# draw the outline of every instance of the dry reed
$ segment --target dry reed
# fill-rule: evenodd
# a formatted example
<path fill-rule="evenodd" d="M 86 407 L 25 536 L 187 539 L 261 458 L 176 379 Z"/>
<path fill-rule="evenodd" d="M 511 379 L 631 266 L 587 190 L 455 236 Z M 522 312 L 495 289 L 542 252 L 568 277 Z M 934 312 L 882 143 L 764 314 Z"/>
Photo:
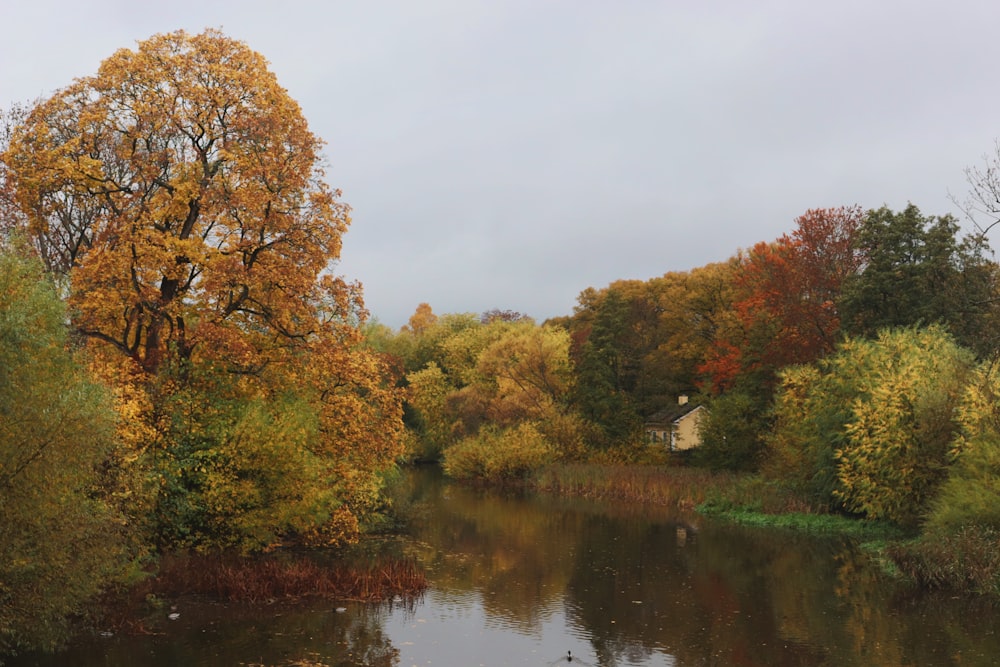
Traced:
<path fill-rule="evenodd" d="M 426 576 L 413 559 L 383 557 L 367 563 L 332 562 L 327 564 L 303 554 L 293 555 L 244 557 L 234 554 L 184 554 L 163 556 L 157 574 L 142 584 L 143 594 L 164 597 L 174 597 L 186 594 L 196 594 L 224 600 L 255 603 L 311 597 L 342 600 L 375 601 L 384 600 L 397 595 L 414 596 L 423 592 L 427 585 Z"/>

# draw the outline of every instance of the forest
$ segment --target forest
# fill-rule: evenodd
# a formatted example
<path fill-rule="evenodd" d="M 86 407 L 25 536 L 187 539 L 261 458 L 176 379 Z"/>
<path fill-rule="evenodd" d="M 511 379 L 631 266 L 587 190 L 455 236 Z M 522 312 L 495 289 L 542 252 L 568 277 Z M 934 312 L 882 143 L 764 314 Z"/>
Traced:
<path fill-rule="evenodd" d="M 520 480 L 558 461 L 696 467 L 749 473 L 796 498 L 804 510 L 897 523 L 920 535 L 906 558 L 953 538 L 995 546 L 1000 525 L 1000 378 L 997 374 L 998 270 L 986 237 L 1000 208 L 999 161 L 969 171 L 970 199 L 963 204 L 977 231 L 965 236 L 953 216 L 852 206 L 805 211 L 787 234 L 704 267 L 582 290 L 573 313 L 541 323 L 513 311 L 435 314 L 426 303 L 396 332 L 366 312 L 361 287 L 331 273 L 350 222 L 349 208 L 324 180 L 321 142 L 258 53 L 216 31 L 162 34 L 108 57 L 98 71 L 29 106 L 4 111 L 0 133 L 0 516 L 0 653 L 57 646 L 103 591 L 128 588 L 149 574 L 162 554 L 179 552 L 255 554 L 290 546 L 337 548 L 393 522 L 389 490 L 399 466 L 417 460 L 438 460 L 451 477 L 502 483 Z M 681 396 L 708 407 L 699 447 L 687 458 L 645 440 L 643 421 Z M 1000 591 L 1000 563 L 990 585 Z"/>

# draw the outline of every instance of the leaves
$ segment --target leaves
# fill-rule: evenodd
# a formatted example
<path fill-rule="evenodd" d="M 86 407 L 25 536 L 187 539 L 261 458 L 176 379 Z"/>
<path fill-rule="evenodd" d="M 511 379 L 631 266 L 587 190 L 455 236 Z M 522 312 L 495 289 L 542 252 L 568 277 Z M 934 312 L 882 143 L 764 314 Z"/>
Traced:
<path fill-rule="evenodd" d="M 317 539 L 330 544 L 350 540 L 381 505 L 381 479 L 400 453 L 402 394 L 384 357 L 362 343 L 360 328 L 367 316 L 359 287 L 329 273 L 349 223 L 348 209 L 324 180 L 320 140 L 311 133 L 298 105 L 279 84 L 260 54 L 212 29 L 193 36 L 182 31 L 155 36 L 105 60 L 95 75 L 79 79 L 17 117 L 4 141 L 1 200 L 18 206 L 18 222 L 53 275 L 68 280 L 71 325 L 89 350 L 92 372 L 112 388 L 118 415 L 118 444 L 105 470 L 107 489 L 160 544 L 262 549 L 282 539 Z"/>
<path fill-rule="evenodd" d="M 933 497 L 945 475 L 949 445 L 956 434 L 954 413 L 973 362 L 969 352 L 961 348 L 940 328 L 883 331 L 876 340 L 850 339 L 839 346 L 836 353 L 818 364 L 818 369 L 795 369 L 785 373 L 776 408 L 776 427 L 771 441 L 778 454 L 769 471 L 771 475 L 788 475 L 792 485 L 808 491 L 817 504 L 836 504 L 874 519 L 887 519 L 902 523 L 914 523 Z"/>
<path fill-rule="evenodd" d="M 108 395 L 96 384 L 87 380 L 82 368 L 71 356 L 64 327 L 65 309 L 37 263 L 25 257 L 25 249 L 0 251 L 0 608 L 0 654 L 24 647 L 53 648 L 67 638 L 68 616 L 84 613 L 86 602 L 123 574 L 129 554 L 120 516 L 98 487 L 100 469 L 111 452 L 113 415 Z"/>
<path fill-rule="evenodd" d="M 121 50 L 103 63 L 97 75 L 81 79 L 34 108 L 13 134 L 4 158 L 34 242 L 55 273 L 72 273 L 74 323 L 80 331 L 136 358 L 148 371 L 155 372 L 171 345 L 183 356 L 210 355 L 237 338 L 249 343 L 227 361 L 242 371 L 257 368 L 270 358 L 263 341 L 246 340 L 253 331 L 284 339 L 283 346 L 315 332 L 310 300 L 323 270 L 338 256 L 348 222 L 347 209 L 323 182 L 319 163 L 321 142 L 310 133 L 297 105 L 277 83 L 262 57 L 236 41 L 211 30 L 193 37 L 183 32 L 159 35 L 140 44 L 138 51 Z"/>

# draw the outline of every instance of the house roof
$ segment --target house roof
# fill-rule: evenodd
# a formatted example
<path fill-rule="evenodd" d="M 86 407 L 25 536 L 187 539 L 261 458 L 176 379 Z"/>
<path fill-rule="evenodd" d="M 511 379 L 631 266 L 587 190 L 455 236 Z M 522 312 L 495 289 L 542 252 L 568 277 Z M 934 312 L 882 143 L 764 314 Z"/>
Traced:
<path fill-rule="evenodd" d="M 675 423 L 704 406 L 687 403 L 682 405 L 672 405 L 660 410 L 646 418 L 645 425 L 649 426 Z"/>

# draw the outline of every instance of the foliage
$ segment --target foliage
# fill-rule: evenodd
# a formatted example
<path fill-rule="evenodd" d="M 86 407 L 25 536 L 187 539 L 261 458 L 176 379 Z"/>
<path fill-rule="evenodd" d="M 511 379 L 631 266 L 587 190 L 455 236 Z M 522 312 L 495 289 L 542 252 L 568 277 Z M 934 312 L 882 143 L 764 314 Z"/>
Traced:
<path fill-rule="evenodd" d="M 339 254 L 348 212 L 322 180 L 318 139 L 310 133 L 298 106 L 277 83 L 261 55 L 211 29 L 193 37 L 183 32 L 159 35 L 141 43 L 137 51 L 122 49 L 103 62 L 97 75 L 80 79 L 34 107 L 15 132 L 2 159 L 9 165 L 18 202 L 27 217 L 30 236 L 52 273 L 71 274 L 73 321 L 78 331 L 135 358 L 148 371 L 155 372 L 170 347 L 182 358 L 225 352 L 225 362 L 236 370 L 251 371 L 272 359 L 273 349 L 310 335 L 317 328 L 315 309 L 321 302 L 341 305 L 351 298 L 348 287 L 320 274 Z"/>
<path fill-rule="evenodd" d="M 313 452 L 318 438 L 318 417 L 308 404 L 289 396 L 266 401 L 241 399 L 217 384 L 199 391 L 189 388 L 173 393 L 166 407 L 173 421 L 154 456 L 156 473 L 161 484 L 155 515 L 160 540 L 172 547 L 235 548 L 245 552 L 271 548 L 288 535 L 302 535 L 331 519 L 340 504 L 325 472 L 323 460 Z"/>
<path fill-rule="evenodd" d="M 883 328 L 941 324 L 963 345 L 982 355 L 988 354 L 992 346 L 992 326 L 995 322 L 994 292 L 996 285 L 996 266 L 987 260 L 989 249 L 984 237 L 969 237 L 961 241 L 957 237 L 959 226 L 952 216 L 925 216 L 911 203 L 903 211 L 896 213 L 885 207 L 868 212 L 857 234 L 857 246 L 864 258 L 863 269 L 845 282 L 840 302 L 845 329 L 849 335 L 873 337 Z"/>
<path fill-rule="evenodd" d="M 837 469 L 835 453 L 845 442 L 845 425 L 850 418 L 849 408 L 854 397 L 853 377 L 848 373 L 834 374 L 821 372 L 822 364 L 791 367 L 783 370 L 779 377 L 780 383 L 773 410 L 773 424 L 766 437 L 769 454 L 761 470 L 765 478 L 775 481 L 803 497 L 811 507 L 823 510 L 837 509 L 839 504 L 834 495 L 837 484 Z"/>
<path fill-rule="evenodd" d="M 443 468 L 448 475 L 460 479 L 478 479 L 496 482 L 524 478 L 532 471 L 554 461 L 557 456 L 556 450 L 548 441 L 537 426 L 531 422 L 523 422 L 507 428 L 485 427 L 476 435 L 463 440 L 444 451 Z"/>
<path fill-rule="evenodd" d="M 745 391 L 731 391 L 715 398 L 707 404 L 708 412 L 700 426 L 701 445 L 694 452 L 694 463 L 716 470 L 756 470 L 763 457 L 765 443 L 763 437 L 768 427 L 765 414 L 766 410 L 758 394 Z"/>
<path fill-rule="evenodd" d="M 0 654 L 23 648 L 52 648 L 66 638 L 69 617 L 83 613 L 89 600 L 111 582 L 124 575 L 128 554 L 123 522 L 97 488 L 99 469 L 112 448 L 113 414 L 109 397 L 100 387 L 86 378 L 85 370 L 71 357 L 65 327 L 65 310 L 37 261 L 26 259 L 24 247 L 0 251 L 0 610 Z"/>
<path fill-rule="evenodd" d="M 837 453 L 839 486 L 835 493 L 849 509 L 862 512 L 870 518 L 907 522 L 916 521 L 944 478 L 948 446 L 955 434 L 953 415 L 972 364 L 971 356 L 938 329 L 919 330 L 907 330 L 881 334 L 877 340 L 856 350 L 848 342 L 842 349 L 841 354 L 866 356 L 867 377 L 863 379 L 863 394 L 855 399 L 852 406 L 853 419 L 846 425 L 847 442 Z"/>
<path fill-rule="evenodd" d="M 933 497 L 946 472 L 948 446 L 955 434 L 954 412 L 972 364 L 971 354 L 959 347 L 941 328 L 883 331 L 876 340 L 850 339 L 841 344 L 835 354 L 819 363 L 816 370 L 796 369 L 786 374 L 775 411 L 776 425 L 772 442 L 777 461 L 768 470 L 773 475 L 791 477 L 793 486 L 807 491 L 815 501 L 842 506 L 871 518 L 913 524 Z"/>
<path fill-rule="evenodd" d="M 984 363 L 976 372 L 969 383 L 957 412 L 960 431 L 951 448 L 952 463 L 948 471 L 948 477 L 931 506 L 924 530 L 930 535 L 938 536 L 959 531 L 965 527 L 986 527 L 1000 531 L 1000 402 L 998 398 L 1000 380 L 994 363 Z"/>
<path fill-rule="evenodd" d="M 418 458 L 436 459 L 452 441 L 452 433 L 453 421 L 448 412 L 448 396 L 453 389 L 440 367 L 433 360 L 423 369 L 406 375 L 409 386 L 409 402 L 416 415 L 413 426 L 417 434 L 414 449 L 410 454 Z"/>
<path fill-rule="evenodd" d="M 642 300 L 629 298 L 624 289 L 613 287 L 595 304 L 588 335 L 582 346 L 576 368 L 578 377 L 574 401 L 583 416 L 599 426 L 604 434 L 600 445 L 605 447 L 635 438 L 641 424 L 633 396 L 637 380 L 642 337 L 633 310 L 645 304 Z"/>
<path fill-rule="evenodd" d="M 733 386 L 739 376 L 754 372 L 764 372 L 762 387 L 768 389 L 772 386 L 776 371 L 785 366 L 810 362 L 832 351 L 839 335 L 840 318 L 837 306 L 842 284 L 860 268 L 862 258 L 855 248 L 855 238 L 862 219 L 860 208 L 836 208 L 809 210 L 796 220 L 797 229 L 772 243 L 759 243 L 739 257 L 733 278 L 734 297 L 733 310 L 739 326 L 720 330 L 716 350 L 705 368 L 710 377 L 710 385 L 717 391 Z"/>
<path fill-rule="evenodd" d="M 259 550 L 290 536 L 311 543 L 335 544 L 351 540 L 380 507 L 384 475 L 401 453 L 402 395 L 388 358 L 364 343 L 361 327 L 366 317 L 359 287 L 330 274 L 349 221 L 347 207 L 323 180 L 319 140 L 260 55 L 213 29 L 197 35 L 177 32 L 154 37 L 107 59 L 96 75 L 80 79 L 27 111 L 8 136 L 2 156 L 3 201 L 18 204 L 21 224 L 52 275 L 68 277 L 71 324 L 90 350 L 93 372 L 113 388 L 120 446 L 111 458 L 105 479 L 114 498 L 164 543 Z"/>
<path fill-rule="evenodd" d="M 560 456 L 577 455 L 583 448 L 588 426 L 567 404 L 575 375 L 569 357 L 569 334 L 562 328 L 537 325 L 529 319 L 500 318 L 448 328 L 447 333 L 436 331 L 438 324 L 430 326 L 422 335 L 435 337 L 434 357 L 420 370 L 407 374 L 409 404 L 413 413 L 411 424 L 417 435 L 416 453 L 422 457 L 437 456 L 443 452 L 454 460 L 475 449 L 470 443 L 478 442 L 483 429 L 515 429 L 529 423 Z M 446 315 L 439 323 L 453 321 Z M 457 448 L 456 453 L 449 454 L 449 448 Z M 411 335 L 404 330 L 400 336 Z"/>

